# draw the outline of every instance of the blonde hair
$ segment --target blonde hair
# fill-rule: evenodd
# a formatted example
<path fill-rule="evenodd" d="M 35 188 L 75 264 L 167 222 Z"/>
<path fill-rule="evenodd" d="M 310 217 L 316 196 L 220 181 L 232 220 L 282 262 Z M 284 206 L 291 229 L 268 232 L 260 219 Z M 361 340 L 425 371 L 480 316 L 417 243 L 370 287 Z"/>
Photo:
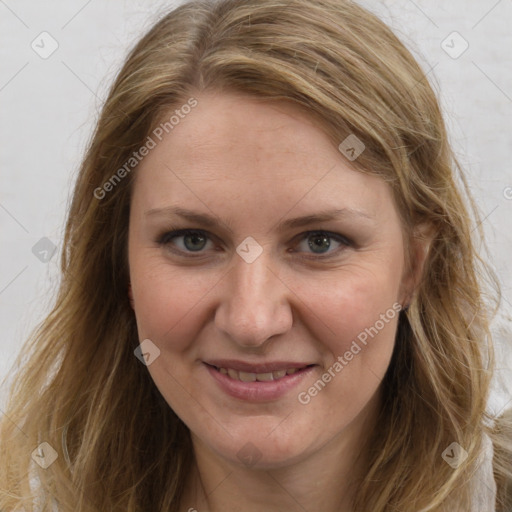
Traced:
<path fill-rule="evenodd" d="M 494 292 L 492 276 L 476 251 L 472 230 L 479 218 L 449 144 L 438 102 L 425 74 L 406 48 L 380 19 L 352 2 L 340 0 L 192 0 L 160 19 L 131 51 L 108 96 L 78 176 L 68 216 L 62 255 L 62 280 L 54 308 L 23 349 L 12 370 L 17 374 L 0 427 L 0 510 L 32 511 L 35 494 L 39 493 L 39 506 L 48 511 L 54 502 L 60 511 L 177 511 L 194 458 L 189 431 L 159 393 L 144 365 L 133 355 L 138 341 L 134 314 L 128 301 L 127 228 L 134 169 L 99 200 L 95 194 L 143 143 L 166 112 L 206 88 L 241 92 L 272 101 L 291 101 L 316 119 L 336 146 L 352 133 L 365 144 L 365 150 L 353 164 L 362 172 L 378 174 L 390 184 L 409 240 L 420 223 L 430 225 L 435 232 L 422 277 L 407 313 L 401 313 L 393 357 L 383 383 L 385 395 L 377 435 L 367 443 L 368 468 L 358 485 L 353 510 L 366 512 L 471 510 L 472 475 L 476 472 L 484 434 L 490 435 L 495 447 L 494 465 L 501 511 L 505 510 L 510 477 L 510 417 L 494 424 L 486 410 L 493 367 L 492 339 L 489 330 Z M 46 470 L 31 462 L 31 452 L 44 441 L 58 452 L 58 458 Z M 469 453 L 464 463 L 454 469 L 443 460 L 442 452 L 455 441 Z M 31 475 L 38 480 L 38 492 L 31 490 Z"/>

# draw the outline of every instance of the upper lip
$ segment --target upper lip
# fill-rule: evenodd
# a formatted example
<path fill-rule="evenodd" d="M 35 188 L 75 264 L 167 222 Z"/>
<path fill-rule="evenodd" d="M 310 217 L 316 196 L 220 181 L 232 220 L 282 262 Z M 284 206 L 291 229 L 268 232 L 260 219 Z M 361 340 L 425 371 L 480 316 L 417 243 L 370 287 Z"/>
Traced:
<path fill-rule="evenodd" d="M 297 369 L 312 365 L 312 363 L 307 362 L 277 361 L 262 363 L 250 363 L 238 360 L 216 359 L 218 360 L 213 360 L 203 361 L 207 364 L 219 368 L 232 369 L 234 370 L 252 373 L 265 373 L 296 368 Z"/>

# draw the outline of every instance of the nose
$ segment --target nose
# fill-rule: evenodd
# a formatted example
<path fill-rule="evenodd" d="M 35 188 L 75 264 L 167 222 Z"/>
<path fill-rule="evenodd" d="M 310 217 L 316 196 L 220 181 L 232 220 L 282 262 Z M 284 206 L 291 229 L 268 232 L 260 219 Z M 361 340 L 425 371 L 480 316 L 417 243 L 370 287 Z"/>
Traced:
<path fill-rule="evenodd" d="M 278 335 L 286 333 L 292 326 L 293 318 L 289 298 L 290 290 L 279 277 L 276 271 L 272 270 L 264 251 L 256 260 L 249 264 L 236 254 L 236 260 L 231 269 L 223 278 L 222 297 L 215 313 L 215 321 L 216 327 L 241 347 L 252 348 L 260 348 L 267 340 Z"/>

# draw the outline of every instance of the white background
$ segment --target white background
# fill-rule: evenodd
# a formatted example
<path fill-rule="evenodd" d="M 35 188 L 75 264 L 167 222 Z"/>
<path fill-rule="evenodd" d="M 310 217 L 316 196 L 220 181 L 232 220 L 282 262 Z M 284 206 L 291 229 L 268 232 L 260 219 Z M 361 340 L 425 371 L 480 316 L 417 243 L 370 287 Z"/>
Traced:
<path fill-rule="evenodd" d="M 151 24 L 178 2 L 130 0 L 116 1 L 0 0 L 0 252 L 0 378 L 14 375 L 8 372 L 24 340 L 48 311 L 58 280 L 58 264 L 65 214 L 71 187 L 104 97 L 128 49 Z M 453 0 L 449 2 L 419 0 L 367 1 L 360 2 L 379 14 L 395 31 L 419 60 L 439 94 L 451 134 L 451 140 L 464 167 L 481 211 L 490 250 L 490 260 L 502 282 L 503 306 L 494 324 L 494 330 L 500 347 L 512 346 L 512 170 L 512 134 L 510 128 L 512 113 L 512 0 Z M 512 392 L 512 362 L 510 353 L 499 355 L 496 388 L 490 403 L 495 412 L 507 404 L 512 396 L 497 385 L 504 385 Z M 57 50 L 45 60 L 30 47 L 33 41 L 40 46 L 43 30 L 59 43 Z M 46 263 L 40 261 L 31 250 L 43 236 L 57 246 L 56 254 Z M 470 46 L 459 58 L 452 58 L 465 42 L 450 34 L 458 32 Z M 441 47 L 443 41 L 453 47 L 451 57 Z M 50 40 L 46 38 L 45 49 L 50 48 Z"/>

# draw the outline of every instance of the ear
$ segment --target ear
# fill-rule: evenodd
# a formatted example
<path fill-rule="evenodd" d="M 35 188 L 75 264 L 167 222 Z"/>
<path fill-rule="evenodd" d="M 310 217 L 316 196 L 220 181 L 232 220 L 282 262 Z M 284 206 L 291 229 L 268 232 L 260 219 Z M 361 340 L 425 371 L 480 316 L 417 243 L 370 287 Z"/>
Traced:
<path fill-rule="evenodd" d="M 401 303 L 404 310 L 408 307 L 412 301 L 425 270 L 425 264 L 427 260 L 432 243 L 437 231 L 433 225 L 424 223 L 416 226 L 413 230 L 413 232 L 408 244 L 408 254 L 406 260 L 406 266 L 401 288 Z"/>
<path fill-rule="evenodd" d="M 133 310 L 134 308 L 134 303 L 132 290 L 131 283 L 129 283 L 128 288 L 128 295 L 130 304 L 132 308 Z"/>

